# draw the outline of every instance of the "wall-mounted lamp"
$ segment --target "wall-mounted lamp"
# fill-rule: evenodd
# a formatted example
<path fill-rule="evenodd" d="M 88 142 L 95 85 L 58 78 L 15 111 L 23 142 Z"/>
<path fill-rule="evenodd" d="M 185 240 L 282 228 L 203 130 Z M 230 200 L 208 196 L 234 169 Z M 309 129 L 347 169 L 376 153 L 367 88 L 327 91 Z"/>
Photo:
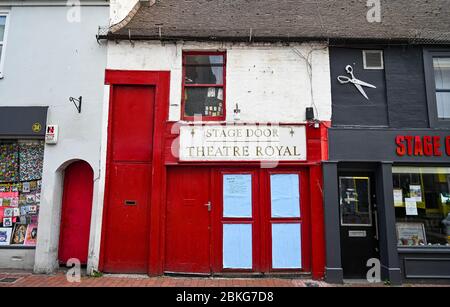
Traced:
<path fill-rule="evenodd" d="M 306 110 L 306 121 L 311 124 L 314 125 L 314 128 L 319 128 L 320 126 L 320 122 L 315 118 L 314 109 L 313 107 L 307 107 Z"/>
<path fill-rule="evenodd" d="M 312 107 L 307 107 L 306 110 L 306 120 L 309 121 L 313 121 L 315 119 L 314 110 Z"/>
<path fill-rule="evenodd" d="M 82 100 L 82 96 L 81 96 L 77 99 L 73 97 L 69 97 L 69 101 L 73 103 L 75 106 L 79 114 L 80 112 L 81 114 Z"/>

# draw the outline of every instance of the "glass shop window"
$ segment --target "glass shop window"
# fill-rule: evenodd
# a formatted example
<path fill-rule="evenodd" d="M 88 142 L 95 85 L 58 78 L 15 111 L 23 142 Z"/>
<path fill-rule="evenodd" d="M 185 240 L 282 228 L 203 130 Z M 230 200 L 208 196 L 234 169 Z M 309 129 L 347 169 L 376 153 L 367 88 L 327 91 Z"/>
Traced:
<path fill-rule="evenodd" d="M 185 52 L 183 55 L 183 92 L 182 99 L 183 119 L 188 120 L 193 120 L 195 116 L 202 116 L 202 120 L 225 120 L 225 81 L 226 61 L 225 53 L 221 52 Z"/>
<path fill-rule="evenodd" d="M 32 246 L 36 245 L 38 222 L 38 218 L 41 194 L 41 184 L 43 164 L 44 148 L 44 142 L 40 140 L 0 140 L 0 246 L 11 246 L 15 247 Z"/>
<path fill-rule="evenodd" d="M 437 114 L 439 119 L 450 119 L 450 57 L 433 57 L 433 64 L 435 77 L 436 91 Z"/>
<path fill-rule="evenodd" d="M 442 167 L 393 167 L 393 188 L 397 235 L 399 246 L 450 246 L 450 168 Z"/>

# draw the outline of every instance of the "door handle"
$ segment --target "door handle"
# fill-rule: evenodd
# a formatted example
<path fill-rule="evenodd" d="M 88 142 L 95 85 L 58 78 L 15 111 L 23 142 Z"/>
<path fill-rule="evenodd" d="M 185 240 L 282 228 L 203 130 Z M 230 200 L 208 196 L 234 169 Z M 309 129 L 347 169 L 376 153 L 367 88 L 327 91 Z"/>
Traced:
<path fill-rule="evenodd" d="M 374 218 L 375 228 L 375 233 L 376 231 L 375 236 L 376 240 L 379 240 L 379 236 L 378 223 L 378 213 L 375 209 L 374 214 L 374 216 L 375 220 Z"/>
<path fill-rule="evenodd" d="M 212 207 L 212 205 L 210 201 L 209 200 L 207 204 L 204 205 L 207 207 L 209 213 L 211 211 Z"/>

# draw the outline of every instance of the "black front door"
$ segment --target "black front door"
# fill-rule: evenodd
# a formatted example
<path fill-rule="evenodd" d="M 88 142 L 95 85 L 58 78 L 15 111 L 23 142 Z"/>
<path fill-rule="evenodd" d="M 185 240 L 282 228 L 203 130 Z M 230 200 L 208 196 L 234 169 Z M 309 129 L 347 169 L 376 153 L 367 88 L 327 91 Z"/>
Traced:
<path fill-rule="evenodd" d="M 369 259 L 374 258 L 379 258 L 376 202 L 373 176 L 370 174 L 351 174 L 339 174 L 339 199 L 340 209 L 341 243 L 342 263 L 344 274 L 344 278 L 366 278 L 367 271 L 371 268 L 366 266 Z"/>

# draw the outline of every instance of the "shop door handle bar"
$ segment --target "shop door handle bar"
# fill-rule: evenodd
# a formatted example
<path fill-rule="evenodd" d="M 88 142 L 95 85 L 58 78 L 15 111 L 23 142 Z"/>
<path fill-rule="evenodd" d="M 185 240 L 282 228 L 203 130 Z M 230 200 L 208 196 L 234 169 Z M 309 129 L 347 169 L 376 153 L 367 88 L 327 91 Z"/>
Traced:
<path fill-rule="evenodd" d="M 375 236 L 376 240 L 379 240 L 378 224 L 378 212 L 376 211 L 374 211 L 374 215 L 375 219 L 374 221 L 375 225 L 375 229 L 376 233 Z"/>

